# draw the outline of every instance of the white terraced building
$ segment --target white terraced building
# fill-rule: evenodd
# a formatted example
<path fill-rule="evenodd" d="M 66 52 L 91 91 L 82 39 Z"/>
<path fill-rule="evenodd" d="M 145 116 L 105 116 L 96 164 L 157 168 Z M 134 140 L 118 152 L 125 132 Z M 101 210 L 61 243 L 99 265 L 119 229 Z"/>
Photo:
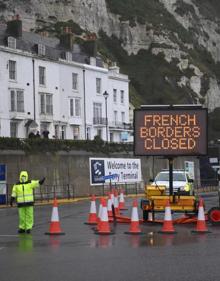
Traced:
<path fill-rule="evenodd" d="M 119 73 L 119 67 L 105 68 L 101 59 L 96 56 L 96 43 L 91 37 L 85 42 L 83 51 L 79 45 L 74 43 L 74 35 L 69 31 L 63 34 L 60 40 L 22 31 L 22 23 L 19 19 L 15 19 L 0 27 L 0 137 L 10 137 L 25 138 L 29 136 L 30 132 L 49 132 L 49 138 L 74 139 L 93 139 L 98 134 L 104 141 L 118 142 L 129 141 L 132 132 L 129 120 L 129 80 L 127 76 Z"/>

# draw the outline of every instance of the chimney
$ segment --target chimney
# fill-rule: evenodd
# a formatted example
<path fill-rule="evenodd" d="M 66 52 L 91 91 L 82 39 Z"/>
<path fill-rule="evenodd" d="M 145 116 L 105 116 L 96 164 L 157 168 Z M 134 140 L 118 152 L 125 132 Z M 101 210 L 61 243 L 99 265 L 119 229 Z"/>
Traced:
<path fill-rule="evenodd" d="M 74 49 L 73 48 L 74 43 L 75 39 L 74 34 L 72 32 L 72 28 L 70 27 L 64 27 L 63 32 L 60 38 L 60 43 L 63 48 L 70 50 Z"/>
<path fill-rule="evenodd" d="M 83 48 L 86 53 L 87 54 L 91 57 L 96 57 L 97 55 L 97 38 L 95 33 L 91 33 L 93 34 L 88 34 L 86 37 L 86 41 L 84 41 L 83 46 Z"/>
<path fill-rule="evenodd" d="M 90 57 L 90 65 L 96 66 L 96 58 L 94 57 Z"/>
<path fill-rule="evenodd" d="M 110 68 L 109 66 L 109 70 L 115 73 L 119 74 L 120 72 L 120 68 L 118 67 L 116 62 L 112 62 Z"/>
<path fill-rule="evenodd" d="M 22 21 L 20 19 L 19 15 L 15 15 L 17 16 L 13 17 L 11 21 L 7 22 L 7 27 L 6 32 L 8 36 L 11 36 L 17 38 L 22 37 Z"/>

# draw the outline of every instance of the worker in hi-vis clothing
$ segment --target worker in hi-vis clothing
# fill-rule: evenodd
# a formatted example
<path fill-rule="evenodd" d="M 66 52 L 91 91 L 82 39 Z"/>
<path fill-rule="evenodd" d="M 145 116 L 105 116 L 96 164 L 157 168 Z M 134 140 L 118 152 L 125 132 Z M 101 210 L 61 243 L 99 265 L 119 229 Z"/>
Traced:
<path fill-rule="evenodd" d="M 191 188 L 191 184 L 189 183 L 187 183 L 184 188 L 184 190 L 189 196 L 190 194 Z"/>
<path fill-rule="evenodd" d="M 16 199 L 18 209 L 19 221 L 19 226 L 18 233 L 30 233 L 32 229 L 34 221 L 34 211 L 33 207 L 34 203 L 34 195 L 33 190 L 43 184 L 45 180 L 45 177 L 40 180 L 33 180 L 29 181 L 28 179 L 28 175 L 27 171 L 22 171 L 20 174 L 20 181 L 13 186 L 12 191 L 10 205 L 13 206 L 13 203 Z"/>

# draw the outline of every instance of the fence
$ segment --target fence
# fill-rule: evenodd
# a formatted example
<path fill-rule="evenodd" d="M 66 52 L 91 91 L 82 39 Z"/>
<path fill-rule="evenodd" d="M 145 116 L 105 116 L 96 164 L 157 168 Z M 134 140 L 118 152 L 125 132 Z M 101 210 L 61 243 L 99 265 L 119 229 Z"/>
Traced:
<path fill-rule="evenodd" d="M 139 183 L 130 184 L 132 183 L 116 184 L 106 185 L 92 186 L 91 189 L 91 193 L 96 194 L 94 195 L 101 196 L 108 195 L 108 191 L 109 193 L 113 187 L 114 189 L 119 190 L 123 190 L 125 195 L 132 194 L 140 194 L 144 193 L 144 182 L 137 182 Z"/>
<path fill-rule="evenodd" d="M 106 196 L 111 190 L 113 188 L 117 190 L 123 190 L 125 195 L 134 194 L 139 195 L 144 193 L 145 182 L 138 182 L 140 183 L 129 184 L 131 183 L 119 184 L 115 184 L 107 185 L 105 184 L 97 186 L 90 186 L 87 194 L 82 194 L 80 190 L 74 184 L 52 185 L 45 185 L 41 186 L 37 189 L 36 189 L 34 193 L 35 201 L 42 202 L 51 200 L 55 197 L 59 199 L 72 199 L 80 197 L 87 197 L 94 193 L 97 196 Z M 199 187 L 194 188 L 197 195 L 199 192 L 212 192 L 219 191 L 220 186 L 215 186 L 209 185 L 211 186 Z M 6 204 L 8 205 L 10 201 L 11 190 L 9 188 L 12 186 L 8 184 L 7 186 L 6 199 Z"/>
<path fill-rule="evenodd" d="M 84 194 L 82 194 L 80 190 L 76 188 L 77 187 L 73 184 L 53 185 L 45 185 L 41 186 L 34 191 L 34 195 L 35 201 L 40 202 L 48 201 L 54 198 L 55 197 L 59 199 L 72 199 L 80 197 L 87 197 L 91 195 L 91 194 L 95 194 L 97 196 L 101 196 L 108 195 L 108 192 L 113 188 L 117 189 L 117 190 L 121 189 L 124 191 L 125 195 L 132 194 L 140 194 L 144 192 L 144 184 L 142 181 L 141 183 L 129 184 L 126 183 L 122 185 L 115 184 L 109 185 L 90 186 L 88 193 Z M 11 191 L 11 185 L 7 184 L 6 200 L 5 201 L 6 205 L 9 205 L 10 201 Z"/>

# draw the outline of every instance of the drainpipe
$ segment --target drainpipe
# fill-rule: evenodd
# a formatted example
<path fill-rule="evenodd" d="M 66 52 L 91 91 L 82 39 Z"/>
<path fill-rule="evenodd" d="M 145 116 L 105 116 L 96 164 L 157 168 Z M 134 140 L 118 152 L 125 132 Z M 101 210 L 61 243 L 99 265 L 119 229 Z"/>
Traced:
<path fill-rule="evenodd" d="M 36 99 L 35 95 L 36 97 L 35 88 L 35 63 L 34 59 L 32 59 L 33 73 L 33 98 L 34 112 L 34 120 L 36 123 Z"/>
<path fill-rule="evenodd" d="M 83 69 L 83 88 L 84 104 L 84 128 L 85 140 L 87 140 L 87 133 L 86 129 L 87 131 L 86 124 L 86 95 L 85 80 L 85 69 Z"/>

